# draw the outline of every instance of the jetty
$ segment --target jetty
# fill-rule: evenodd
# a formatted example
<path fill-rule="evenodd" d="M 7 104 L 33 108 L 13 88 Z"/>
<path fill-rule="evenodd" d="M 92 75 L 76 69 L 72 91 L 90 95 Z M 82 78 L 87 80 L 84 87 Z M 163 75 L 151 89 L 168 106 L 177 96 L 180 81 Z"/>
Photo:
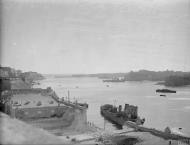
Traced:
<path fill-rule="evenodd" d="M 151 133 L 151 134 L 165 139 L 180 140 L 186 142 L 188 142 L 190 145 L 190 137 L 184 136 L 177 134 L 172 133 L 169 128 L 170 127 L 166 127 L 165 131 L 162 131 L 154 128 L 150 128 L 139 125 L 138 125 L 135 123 L 130 121 L 126 121 L 125 124 L 127 126 L 133 128 L 137 131 L 143 132 L 147 132 Z"/>

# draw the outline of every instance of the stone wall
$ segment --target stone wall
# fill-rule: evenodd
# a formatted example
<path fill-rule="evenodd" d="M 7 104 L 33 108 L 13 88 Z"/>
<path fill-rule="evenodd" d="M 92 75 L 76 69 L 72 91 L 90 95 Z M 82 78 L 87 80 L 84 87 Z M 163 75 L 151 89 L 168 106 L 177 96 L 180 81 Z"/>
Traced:
<path fill-rule="evenodd" d="M 66 106 L 53 106 L 49 107 L 43 107 L 27 108 L 16 108 L 11 110 L 15 110 L 15 118 L 24 119 L 24 120 L 27 119 L 36 119 L 45 118 L 58 117 L 62 117 L 65 112 L 66 111 L 68 107 Z M 13 114 L 10 115 L 13 116 Z"/>
<path fill-rule="evenodd" d="M 16 89 L 8 91 L 8 92 L 10 95 L 21 94 L 31 94 L 32 93 L 37 94 L 41 93 L 39 94 L 47 94 L 52 91 L 48 89 L 34 88 L 36 89 Z"/>
<path fill-rule="evenodd" d="M 87 125 L 87 116 L 86 109 L 82 110 L 78 109 L 75 109 L 73 113 L 74 117 L 74 119 L 71 125 L 71 128 L 73 128 L 77 130 L 83 130 Z"/>
<path fill-rule="evenodd" d="M 74 103 L 68 102 L 60 101 L 58 97 L 54 91 L 50 88 L 44 89 L 38 88 L 40 89 L 33 89 L 17 90 L 13 90 L 9 91 L 5 94 L 3 95 L 7 95 L 11 98 L 5 103 L 5 113 L 9 114 L 12 118 L 16 118 L 29 122 L 35 126 L 40 127 L 46 129 L 57 128 L 61 128 L 67 126 L 69 126 L 74 129 L 80 129 L 78 130 L 85 128 L 85 127 L 87 123 L 87 117 L 86 108 L 82 107 L 77 104 L 72 104 Z M 55 106 L 44 106 L 24 107 L 20 107 L 18 103 L 18 107 L 14 106 L 13 108 L 11 100 L 12 96 L 22 94 L 39 94 L 39 93 L 45 97 L 47 96 L 51 96 L 55 102 L 59 103 Z"/>

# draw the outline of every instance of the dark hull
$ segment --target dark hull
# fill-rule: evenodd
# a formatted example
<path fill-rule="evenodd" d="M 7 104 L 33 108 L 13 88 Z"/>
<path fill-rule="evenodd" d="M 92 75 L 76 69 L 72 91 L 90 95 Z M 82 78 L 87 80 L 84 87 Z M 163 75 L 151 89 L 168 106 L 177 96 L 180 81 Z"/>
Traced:
<path fill-rule="evenodd" d="M 176 91 L 167 89 L 157 89 L 156 92 L 161 93 L 176 93 Z"/>
<path fill-rule="evenodd" d="M 103 82 L 125 82 L 125 80 L 103 80 Z"/>
<path fill-rule="evenodd" d="M 110 112 L 110 111 L 105 108 L 105 106 L 101 106 L 101 112 L 102 116 L 103 116 L 108 120 L 116 124 L 117 125 L 121 126 L 122 127 L 125 123 L 126 121 L 130 121 L 136 123 L 134 124 L 142 125 L 144 123 L 145 119 L 142 119 L 138 118 L 140 119 L 135 119 L 123 117 L 117 113 Z"/>
<path fill-rule="evenodd" d="M 116 124 L 120 126 L 123 126 L 126 120 L 124 120 L 124 119 L 120 117 L 120 118 L 115 116 L 115 114 L 105 110 L 101 109 L 101 113 L 106 119 L 111 121 Z"/>

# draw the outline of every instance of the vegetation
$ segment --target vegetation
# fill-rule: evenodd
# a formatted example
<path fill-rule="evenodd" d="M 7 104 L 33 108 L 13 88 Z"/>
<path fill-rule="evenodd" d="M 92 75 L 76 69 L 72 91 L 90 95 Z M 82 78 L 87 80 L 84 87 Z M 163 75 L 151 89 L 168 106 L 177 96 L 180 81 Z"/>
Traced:
<path fill-rule="evenodd" d="M 175 87 L 180 86 L 190 85 L 190 74 L 182 76 L 170 76 L 165 79 L 165 83 L 163 83 L 167 86 L 171 86 Z"/>
<path fill-rule="evenodd" d="M 146 81 L 144 80 L 151 81 L 162 81 L 158 83 L 159 85 L 174 86 L 179 86 L 190 85 L 190 74 L 189 72 L 175 71 L 168 71 L 170 70 L 162 71 L 155 71 L 141 70 L 139 71 L 132 71 L 128 73 L 107 73 L 89 74 L 84 74 L 72 75 L 72 77 L 97 77 L 103 79 L 109 79 L 123 77 L 124 79 L 124 81 Z"/>
<path fill-rule="evenodd" d="M 127 74 L 126 75 L 125 77 L 127 81 L 142 81 L 146 80 L 151 81 L 163 81 L 170 76 L 181 76 L 186 74 L 186 72 L 176 71 L 168 71 L 170 70 L 165 71 L 161 71 L 155 72 L 157 71 L 139 70 L 141 71 L 134 72 L 132 71 Z"/>
<path fill-rule="evenodd" d="M 154 81 L 165 81 L 160 83 L 158 84 L 164 84 L 162 85 L 174 87 L 181 86 L 190 85 L 190 73 L 178 71 L 159 71 L 157 72 L 153 71 L 141 70 L 137 72 L 132 72 L 132 71 L 126 75 L 126 80 L 129 81 L 141 81 L 145 80 Z"/>

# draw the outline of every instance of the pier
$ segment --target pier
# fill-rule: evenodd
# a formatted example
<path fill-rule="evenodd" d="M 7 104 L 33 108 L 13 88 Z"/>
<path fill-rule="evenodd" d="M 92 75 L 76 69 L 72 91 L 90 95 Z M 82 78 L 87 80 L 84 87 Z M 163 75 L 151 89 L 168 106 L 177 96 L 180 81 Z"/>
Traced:
<path fill-rule="evenodd" d="M 125 124 L 125 125 L 135 129 L 137 131 L 144 132 L 148 132 L 152 134 L 153 135 L 166 139 L 179 140 L 187 142 L 186 141 L 190 144 L 190 137 L 188 137 L 176 134 L 169 132 L 158 130 L 159 129 L 150 128 L 138 125 L 130 121 L 126 121 Z"/>

